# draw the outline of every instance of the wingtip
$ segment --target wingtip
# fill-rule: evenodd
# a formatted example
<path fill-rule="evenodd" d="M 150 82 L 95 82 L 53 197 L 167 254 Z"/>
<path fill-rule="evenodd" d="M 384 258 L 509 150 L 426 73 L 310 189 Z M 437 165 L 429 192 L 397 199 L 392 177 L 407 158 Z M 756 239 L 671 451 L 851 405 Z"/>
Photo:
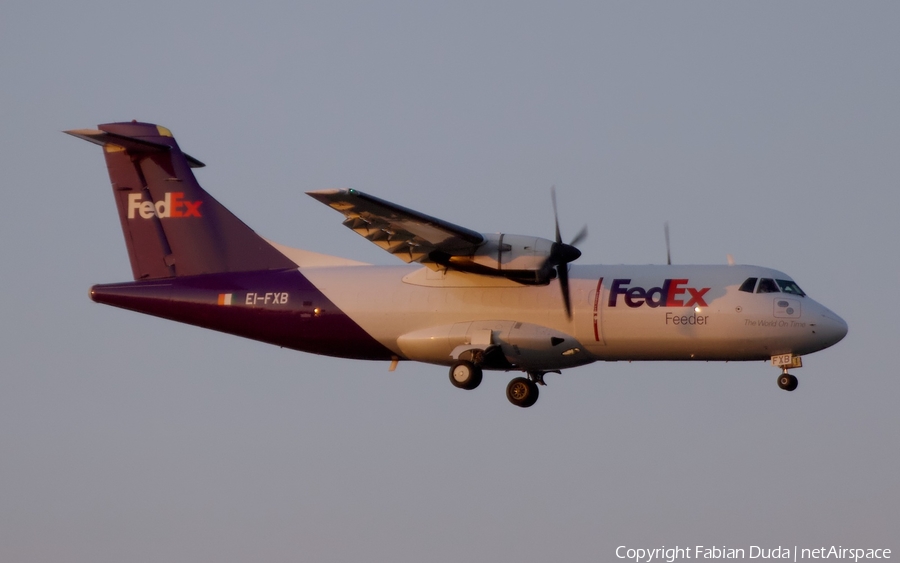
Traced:
<path fill-rule="evenodd" d="M 319 195 L 332 195 L 342 193 L 348 191 L 345 189 L 337 189 L 333 188 L 331 189 L 314 190 L 305 192 L 308 195 L 315 197 Z"/>
<path fill-rule="evenodd" d="M 72 130 L 64 130 L 61 132 L 68 134 L 76 136 L 82 134 L 99 134 L 103 132 L 97 129 L 74 129 Z"/>
<path fill-rule="evenodd" d="M 333 200 L 338 199 L 348 194 L 359 194 L 355 190 L 332 188 L 330 189 L 314 190 L 305 192 L 306 194 L 323 203 L 330 204 Z"/>

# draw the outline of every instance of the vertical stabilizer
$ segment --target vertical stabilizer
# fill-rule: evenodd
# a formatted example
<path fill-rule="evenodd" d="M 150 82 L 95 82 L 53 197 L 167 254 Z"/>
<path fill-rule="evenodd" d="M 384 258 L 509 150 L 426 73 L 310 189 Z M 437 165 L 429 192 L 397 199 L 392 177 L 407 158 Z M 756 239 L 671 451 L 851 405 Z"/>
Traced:
<path fill-rule="evenodd" d="M 181 151 L 167 128 L 147 123 L 131 122 L 99 125 L 99 130 L 74 130 L 67 133 L 102 146 L 135 279 L 154 279 L 213 273 L 295 268 L 295 264 L 263 239 L 200 187 L 191 171 L 191 167 L 203 167 L 202 163 Z"/>

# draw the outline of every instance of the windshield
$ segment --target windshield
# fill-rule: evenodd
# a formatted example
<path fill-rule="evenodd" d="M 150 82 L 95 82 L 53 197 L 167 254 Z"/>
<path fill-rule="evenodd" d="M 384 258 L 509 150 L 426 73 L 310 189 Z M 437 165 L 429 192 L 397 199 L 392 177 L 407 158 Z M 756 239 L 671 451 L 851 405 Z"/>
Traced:
<path fill-rule="evenodd" d="M 776 293 L 780 291 L 773 279 L 765 278 L 761 279 L 755 293 Z"/>
<path fill-rule="evenodd" d="M 740 287 L 739 291 L 750 293 L 753 293 L 757 280 L 756 276 L 746 279 Z"/>
<path fill-rule="evenodd" d="M 799 287 L 795 282 L 787 280 L 780 280 L 776 280 L 776 281 L 782 292 L 797 295 L 802 297 L 806 295 Z"/>

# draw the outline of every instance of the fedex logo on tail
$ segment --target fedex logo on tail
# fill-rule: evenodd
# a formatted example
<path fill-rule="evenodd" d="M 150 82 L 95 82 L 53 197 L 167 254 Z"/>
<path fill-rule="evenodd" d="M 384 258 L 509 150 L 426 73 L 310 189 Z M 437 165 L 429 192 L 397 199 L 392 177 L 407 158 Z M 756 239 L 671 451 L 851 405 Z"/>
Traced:
<path fill-rule="evenodd" d="M 698 288 L 688 287 L 689 279 L 666 279 L 661 286 L 647 289 L 639 286 L 628 287 L 631 283 L 631 279 L 614 279 L 609 294 L 608 306 L 613 308 L 617 305 L 619 296 L 623 296 L 623 300 L 628 307 L 635 308 L 646 305 L 652 308 L 661 307 L 707 307 L 704 296 L 711 288 Z"/>
<path fill-rule="evenodd" d="M 138 214 L 141 218 L 148 219 L 155 217 L 164 218 L 187 217 L 201 217 L 200 207 L 203 200 L 192 201 L 184 200 L 184 192 L 167 192 L 163 200 L 155 202 L 143 199 L 143 193 L 132 193 L 128 195 L 127 218 L 132 219 Z"/>

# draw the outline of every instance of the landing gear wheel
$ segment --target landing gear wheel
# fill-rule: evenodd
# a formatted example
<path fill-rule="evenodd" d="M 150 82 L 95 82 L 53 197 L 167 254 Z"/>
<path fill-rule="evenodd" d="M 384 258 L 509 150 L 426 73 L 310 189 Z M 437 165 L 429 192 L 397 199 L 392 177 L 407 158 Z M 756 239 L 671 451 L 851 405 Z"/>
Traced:
<path fill-rule="evenodd" d="M 449 374 L 451 383 L 458 388 L 470 390 L 477 388 L 482 381 L 483 375 L 482 369 L 471 362 L 467 361 L 459 361 L 452 365 Z"/>
<path fill-rule="evenodd" d="M 778 381 L 778 386 L 782 389 L 789 391 L 792 391 L 796 389 L 798 385 L 798 379 L 794 376 L 788 373 L 784 373 L 779 376 Z"/>
<path fill-rule="evenodd" d="M 512 404 L 520 407 L 525 408 L 532 406 L 537 401 L 539 393 L 537 385 L 532 381 L 523 377 L 517 377 L 510 381 L 507 387 L 507 398 Z"/>

